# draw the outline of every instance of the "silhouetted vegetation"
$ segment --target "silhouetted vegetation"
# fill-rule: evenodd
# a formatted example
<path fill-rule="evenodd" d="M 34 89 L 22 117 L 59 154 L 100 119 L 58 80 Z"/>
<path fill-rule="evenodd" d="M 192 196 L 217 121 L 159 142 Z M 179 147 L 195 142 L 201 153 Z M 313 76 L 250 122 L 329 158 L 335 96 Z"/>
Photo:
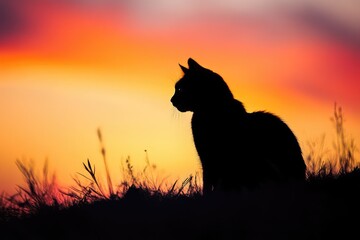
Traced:
<path fill-rule="evenodd" d="M 202 197 L 202 184 L 198 175 L 191 176 L 180 182 L 176 181 L 169 185 L 165 178 L 158 175 L 156 165 L 151 163 L 145 150 L 145 167 L 140 171 L 135 170 L 129 157 L 123 162 L 122 179 L 116 186 L 107 169 L 106 154 L 100 129 L 98 135 L 106 173 L 106 183 L 98 179 L 96 166 L 89 160 L 83 163 L 85 173 L 79 173 L 74 179 L 74 185 L 67 188 L 58 186 L 55 175 L 49 174 L 47 160 L 44 165 L 41 176 L 36 176 L 33 164 L 17 160 L 16 163 L 25 180 L 23 184 L 18 186 L 15 194 L 1 193 L 0 198 L 0 223 L 1 239 L 334 239 L 344 239 L 357 233 L 360 196 L 360 169 L 355 157 L 356 147 L 353 139 L 345 133 L 342 109 L 335 104 L 332 120 L 336 133 L 333 151 L 325 150 L 324 138 L 318 142 L 309 143 L 304 155 L 307 166 L 307 182 L 303 185 L 271 185 L 251 190 L 228 194 L 214 194 Z"/>
<path fill-rule="evenodd" d="M 345 133 L 344 124 L 344 119 L 341 107 L 338 107 L 335 103 L 333 117 L 330 117 L 336 131 L 335 140 L 333 143 L 333 151 L 326 149 L 325 142 L 325 135 L 317 142 L 309 142 L 306 156 L 304 157 L 307 165 L 307 176 L 308 180 L 315 178 L 335 178 L 338 176 L 346 174 L 359 168 L 359 162 L 356 161 L 355 156 L 357 149 L 353 138 Z"/>

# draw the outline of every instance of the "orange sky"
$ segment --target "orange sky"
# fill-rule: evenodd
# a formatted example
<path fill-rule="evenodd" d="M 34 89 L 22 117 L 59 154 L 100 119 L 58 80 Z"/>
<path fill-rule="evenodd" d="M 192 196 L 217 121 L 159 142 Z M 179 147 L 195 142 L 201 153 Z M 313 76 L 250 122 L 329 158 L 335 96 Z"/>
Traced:
<path fill-rule="evenodd" d="M 89 158 L 100 170 L 103 166 L 96 133 L 98 126 L 102 129 L 110 167 L 115 182 L 120 180 L 120 161 L 130 156 L 135 166 L 143 168 L 146 148 L 150 158 L 164 175 L 182 179 L 201 169 L 192 141 L 189 121 L 192 114 L 180 114 L 169 104 L 174 84 L 181 75 L 178 63 L 185 64 L 188 57 L 192 57 L 201 64 L 221 74 L 228 83 L 235 96 L 244 103 L 249 111 L 266 110 L 276 113 L 286 121 L 294 131 L 302 145 L 326 133 L 330 144 L 333 131 L 330 119 L 335 101 L 343 108 L 348 132 L 358 143 L 360 134 L 360 94 L 360 39 L 359 18 L 353 12 L 355 1 L 344 1 L 340 6 L 331 1 L 318 1 L 309 5 L 292 4 L 278 5 L 283 1 L 253 1 L 246 4 L 231 5 L 235 1 L 223 1 L 223 5 L 218 5 L 212 0 L 207 7 L 202 7 L 201 1 L 168 1 L 155 0 L 151 6 L 147 0 L 88 2 L 71 0 L 60 3 L 17 1 L 0 1 L 0 132 L 0 190 L 13 191 L 16 184 L 23 183 L 15 164 L 16 159 L 33 160 L 40 170 L 45 159 L 49 159 L 50 168 L 56 172 L 62 185 L 72 184 L 72 177 L 78 172 L 84 172 L 81 164 Z"/>

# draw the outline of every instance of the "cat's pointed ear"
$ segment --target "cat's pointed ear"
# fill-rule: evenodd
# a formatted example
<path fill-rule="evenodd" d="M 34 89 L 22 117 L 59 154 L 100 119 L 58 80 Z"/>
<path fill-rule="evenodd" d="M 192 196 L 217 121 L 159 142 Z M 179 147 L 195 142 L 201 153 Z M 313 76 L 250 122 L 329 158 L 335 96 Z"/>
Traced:
<path fill-rule="evenodd" d="M 190 59 L 189 57 L 188 62 L 189 69 L 195 70 L 198 69 L 202 69 L 203 67 L 196 62 L 196 61 L 191 58 Z"/>
<path fill-rule="evenodd" d="M 179 65 L 185 75 L 188 71 L 189 71 L 189 69 L 185 67 L 180 64 Z"/>

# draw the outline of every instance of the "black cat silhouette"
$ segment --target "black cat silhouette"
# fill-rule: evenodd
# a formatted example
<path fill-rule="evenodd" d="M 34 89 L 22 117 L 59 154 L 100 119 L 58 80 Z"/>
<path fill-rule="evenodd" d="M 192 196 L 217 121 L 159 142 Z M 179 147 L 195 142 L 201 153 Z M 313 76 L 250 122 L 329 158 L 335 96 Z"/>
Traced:
<path fill-rule="evenodd" d="M 237 191 L 247 187 L 254 187 L 262 183 L 275 182 L 301 181 L 305 179 L 306 166 L 303 159 L 301 150 L 296 137 L 288 126 L 277 116 L 271 113 L 263 111 L 248 113 L 241 102 L 234 98 L 228 86 L 220 75 L 201 66 L 191 58 L 188 58 L 188 68 L 180 65 L 184 75 L 175 85 L 175 92 L 171 99 L 172 104 L 181 112 L 192 111 L 193 115 L 191 121 L 194 143 L 202 164 L 203 174 L 203 193 L 206 194 L 213 191 Z"/>

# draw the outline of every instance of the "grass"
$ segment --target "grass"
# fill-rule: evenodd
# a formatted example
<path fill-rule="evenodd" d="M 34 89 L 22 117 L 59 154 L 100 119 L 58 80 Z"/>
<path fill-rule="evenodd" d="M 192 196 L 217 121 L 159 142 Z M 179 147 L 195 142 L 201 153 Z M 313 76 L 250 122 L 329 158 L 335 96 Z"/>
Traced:
<path fill-rule="evenodd" d="M 338 107 L 335 103 L 333 116 L 331 119 L 336 133 L 335 142 L 333 142 L 333 152 L 325 148 L 325 135 L 317 142 L 308 142 L 307 147 L 307 152 L 304 157 L 307 167 L 307 179 L 327 177 L 334 177 L 348 173 L 359 167 L 359 163 L 355 158 L 355 154 L 357 150 L 354 139 L 346 134 L 344 127 L 344 119 L 341 107 Z"/>
<path fill-rule="evenodd" d="M 25 184 L 17 186 L 17 192 L 11 196 L 3 192 L 0 196 L 0 225 L 1 239 L 335 239 L 343 239 L 357 233 L 360 212 L 358 208 L 360 187 L 360 169 L 355 157 L 356 147 L 353 139 L 345 133 L 342 109 L 335 104 L 332 120 L 337 135 L 332 151 L 325 149 L 325 137 L 318 142 L 308 143 L 305 160 L 308 167 L 306 184 L 295 186 L 291 185 L 274 186 L 228 195 L 219 194 L 203 197 L 199 175 L 191 176 L 182 181 L 167 185 L 166 179 L 157 174 L 156 165 L 152 164 L 146 151 L 145 167 L 140 171 L 135 170 L 129 157 L 122 164 L 122 179 L 118 185 L 114 185 L 108 170 L 105 148 L 100 128 L 97 132 L 106 173 L 106 183 L 98 180 L 96 168 L 89 159 L 83 163 L 85 173 L 79 173 L 74 179 L 74 185 L 65 189 L 58 186 L 55 175 L 49 175 L 47 160 L 44 165 L 41 176 L 35 175 L 33 163 L 15 161 L 24 178 Z"/>

